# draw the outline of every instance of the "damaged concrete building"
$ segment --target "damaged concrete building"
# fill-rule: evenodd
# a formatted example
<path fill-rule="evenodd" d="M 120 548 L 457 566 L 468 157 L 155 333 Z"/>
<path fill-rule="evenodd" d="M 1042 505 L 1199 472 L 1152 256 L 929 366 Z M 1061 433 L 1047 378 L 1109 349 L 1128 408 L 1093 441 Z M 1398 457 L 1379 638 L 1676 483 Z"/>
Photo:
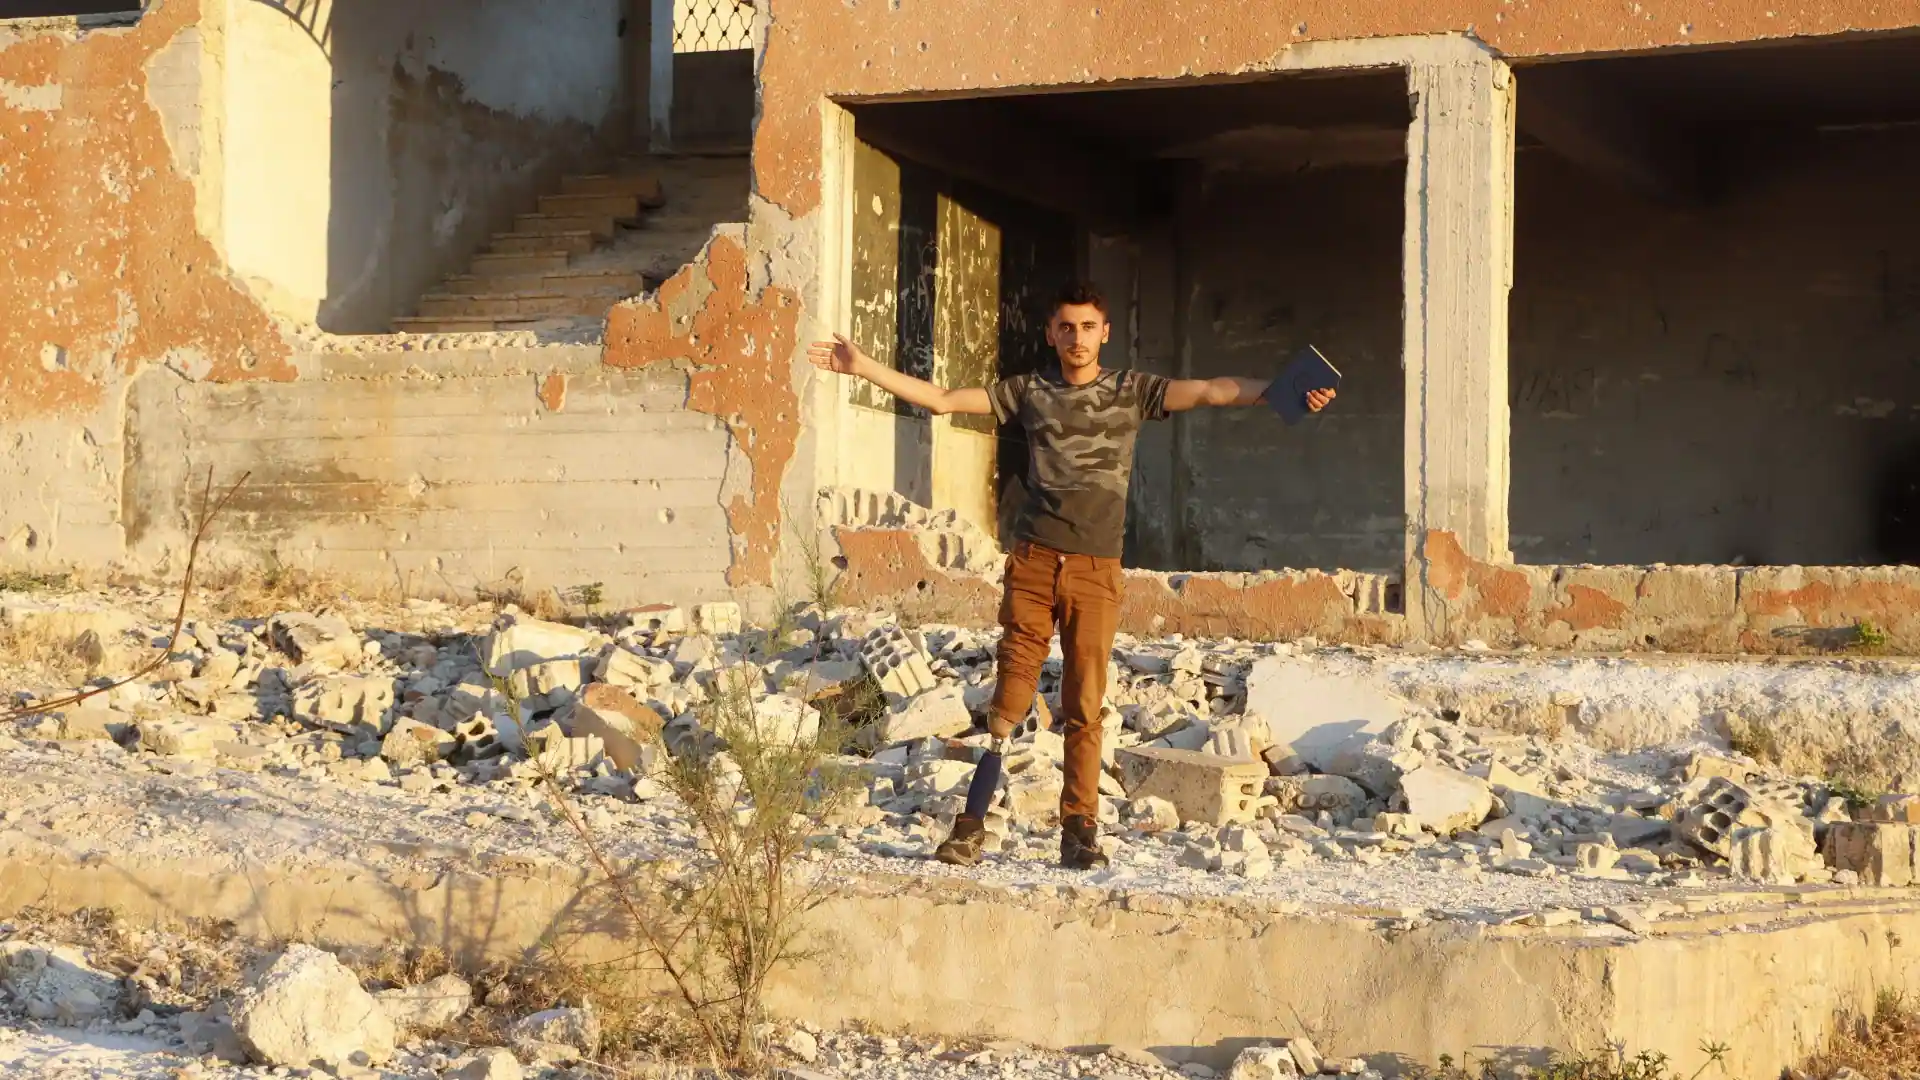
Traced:
<path fill-rule="evenodd" d="M 1868 629 L 1905 652 L 1919 647 L 1920 438 L 1919 13 L 1873 3 L 1658 0 L 1615 8 L 1505 0 L 1265 7 L 1113 0 L 948 4 L 919 0 L 489 0 L 473 5 L 302 0 L 118 0 L 87 14 L 0 23 L 0 220 L 9 248 L 0 300 L 0 566 L 178 568 L 202 482 L 250 476 L 221 531 L 222 550 L 420 592 L 600 584 L 611 603 L 789 597 L 819 534 L 832 546 L 843 597 L 989 621 L 997 599 L 989 555 L 1025 466 L 1019 438 L 964 418 L 930 418 L 807 366 L 805 342 L 842 327 L 878 358 L 951 386 L 1039 365 L 1041 303 L 1062 277 L 1090 276 L 1114 299 L 1113 364 L 1189 376 L 1268 374 L 1311 341 L 1346 372 L 1337 409 L 1299 430 L 1254 413 L 1182 416 L 1141 436 L 1130 519 L 1127 630 L 1452 644 L 1770 652 L 1826 647 Z"/>

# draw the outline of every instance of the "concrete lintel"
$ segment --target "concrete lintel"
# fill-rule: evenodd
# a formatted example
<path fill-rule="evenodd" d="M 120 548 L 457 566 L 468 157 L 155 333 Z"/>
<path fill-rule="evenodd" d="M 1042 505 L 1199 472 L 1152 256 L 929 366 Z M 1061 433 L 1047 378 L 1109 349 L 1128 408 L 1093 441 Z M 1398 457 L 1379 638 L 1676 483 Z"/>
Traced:
<path fill-rule="evenodd" d="M 1306 71 L 1462 64 L 1471 66 L 1499 60 L 1498 54 L 1483 42 L 1467 34 L 1437 34 L 1311 41 L 1296 44 L 1278 54 L 1268 71 Z"/>
<path fill-rule="evenodd" d="M 1422 554 L 1428 535 L 1450 533 L 1473 560 L 1508 564 L 1509 415 L 1508 408 L 1508 293 L 1512 282 L 1515 112 L 1512 74 L 1505 62 L 1482 49 L 1409 65 L 1409 84 L 1415 115 L 1409 131 L 1404 247 L 1405 491 L 1408 538 L 1408 615 L 1431 636 L 1444 630 L 1435 621 L 1445 607 L 1431 591 Z"/>

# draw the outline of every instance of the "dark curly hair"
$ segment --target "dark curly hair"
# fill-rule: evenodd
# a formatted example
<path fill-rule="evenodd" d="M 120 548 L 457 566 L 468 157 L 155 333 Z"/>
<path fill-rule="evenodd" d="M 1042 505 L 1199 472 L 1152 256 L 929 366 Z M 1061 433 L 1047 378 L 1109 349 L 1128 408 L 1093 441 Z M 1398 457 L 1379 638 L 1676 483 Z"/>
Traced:
<path fill-rule="evenodd" d="M 1091 283 L 1083 281 L 1074 281 L 1066 284 L 1057 292 L 1048 314 L 1049 320 L 1059 312 L 1060 308 L 1070 305 L 1086 305 L 1094 307 L 1105 317 L 1109 314 L 1105 297 Z"/>

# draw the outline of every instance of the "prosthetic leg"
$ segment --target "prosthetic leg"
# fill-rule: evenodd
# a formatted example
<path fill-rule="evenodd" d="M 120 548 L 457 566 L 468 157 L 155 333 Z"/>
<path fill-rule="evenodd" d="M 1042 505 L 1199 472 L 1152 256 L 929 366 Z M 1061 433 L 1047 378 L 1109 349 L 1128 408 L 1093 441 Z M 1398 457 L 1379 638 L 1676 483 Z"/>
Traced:
<path fill-rule="evenodd" d="M 1003 735 L 996 738 L 977 765 L 969 786 L 965 809 L 955 822 L 952 834 L 936 849 L 935 858 L 950 865 L 971 866 L 978 862 L 982 853 L 986 836 L 984 821 L 999 787 L 1004 757 L 1010 745 L 1010 737 Z"/>

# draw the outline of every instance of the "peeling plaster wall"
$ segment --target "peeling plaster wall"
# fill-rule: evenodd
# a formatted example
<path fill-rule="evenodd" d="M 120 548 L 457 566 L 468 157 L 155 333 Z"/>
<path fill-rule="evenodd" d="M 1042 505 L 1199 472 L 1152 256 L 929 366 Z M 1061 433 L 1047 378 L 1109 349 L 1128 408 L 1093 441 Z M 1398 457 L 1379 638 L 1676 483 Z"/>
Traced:
<path fill-rule="evenodd" d="M 619 0 L 498 0 L 451 6 L 420 0 L 381 4 L 322 3 L 291 13 L 256 0 L 227 0 L 225 236 L 231 264 L 279 315 L 337 333 L 375 333 L 522 211 L 567 167 L 588 158 L 604 125 L 618 118 L 618 93 L 623 83 Z"/>
<path fill-rule="evenodd" d="M 1920 130 L 1827 134 L 1746 170 L 1727 200 L 1698 211 L 1666 210 L 1637 200 L 1538 151 L 1520 157 L 1515 288 L 1512 294 L 1513 550 L 1524 562 L 1819 564 L 1838 565 L 1920 561 L 1920 472 L 1920 216 L 1912 179 L 1920 170 Z"/>
<path fill-rule="evenodd" d="M 200 224 L 195 178 L 219 149 L 204 127 L 205 69 L 194 62 L 204 43 L 197 0 L 158 3 L 135 27 L 81 32 L 48 24 L 0 26 L 0 235 L 6 276 L 0 286 L 0 443 L 6 450 L 0 480 L 0 558 L 13 565 L 102 564 L 121 556 L 121 403 L 131 374 L 166 364 L 212 382 L 291 379 L 288 345 L 250 294 L 231 276 Z"/>

